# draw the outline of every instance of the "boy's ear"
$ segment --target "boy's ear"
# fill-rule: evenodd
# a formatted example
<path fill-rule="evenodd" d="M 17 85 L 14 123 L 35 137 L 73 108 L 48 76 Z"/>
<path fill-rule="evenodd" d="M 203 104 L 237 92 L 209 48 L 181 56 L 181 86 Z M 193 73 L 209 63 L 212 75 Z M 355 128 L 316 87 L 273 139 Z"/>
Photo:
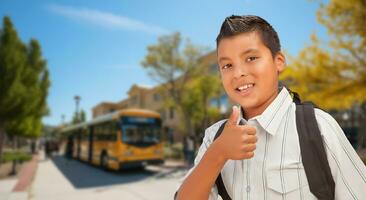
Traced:
<path fill-rule="evenodd" d="M 286 60 L 285 56 L 282 52 L 278 52 L 275 57 L 275 63 L 278 73 L 281 73 L 284 69 L 286 65 Z"/>

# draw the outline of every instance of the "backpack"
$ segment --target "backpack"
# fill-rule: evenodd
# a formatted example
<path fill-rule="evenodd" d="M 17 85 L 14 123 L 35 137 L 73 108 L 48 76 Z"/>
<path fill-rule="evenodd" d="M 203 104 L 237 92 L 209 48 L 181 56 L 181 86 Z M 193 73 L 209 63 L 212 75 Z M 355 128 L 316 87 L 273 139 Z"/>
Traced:
<path fill-rule="evenodd" d="M 315 117 L 314 106 L 311 102 L 301 102 L 298 94 L 289 90 L 290 93 L 296 106 L 296 124 L 298 133 L 303 165 L 311 193 L 319 199 L 322 200 L 334 200 L 335 185 L 328 162 L 326 152 L 323 144 L 323 140 Z M 217 187 L 219 195 L 221 196 L 223 200 L 232 200 L 228 194 L 222 179 L 221 173 L 219 173 L 215 183 Z M 220 127 L 215 135 L 214 140 L 220 136 L 224 128 L 227 121 L 225 121 Z"/>

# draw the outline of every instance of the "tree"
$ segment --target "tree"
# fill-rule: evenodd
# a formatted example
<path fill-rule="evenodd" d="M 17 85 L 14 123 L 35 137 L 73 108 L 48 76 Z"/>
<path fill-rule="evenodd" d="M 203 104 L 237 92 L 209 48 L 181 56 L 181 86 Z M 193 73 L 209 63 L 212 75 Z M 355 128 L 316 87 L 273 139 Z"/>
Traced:
<path fill-rule="evenodd" d="M 25 68 L 26 61 L 25 46 L 21 42 L 10 20 L 8 17 L 4 17 L 3 26 L 0 37 L 0 72 L 1 76 L 0 83 L 0 159 L 1 161 L 2 149 L 5 136 L 5 128 L 6 124 L 9 120 L 13 120 L 20 116 L 25 116 L 27 108 L 25 99 L 23 95 L 27 90 L 21 82 L 21 75 Z"/>
<path fill-rule="evenodd" d="M 39 43 L 36 40 L 32 39 L 27 49 L 26 56 L 27 54 L 27 61 L 20 80 L 21 84 L 25 86 L 27 89 L 26 93 L 21 94 L 24 98 L 25 102 L 27 105 L 26 116 L 20 116 L 10 121 L 6 127 L 7 132 L 15 136 L 38 137 L 41 135 L 42 128 L 42 124 L 41 119 L 44 115 L 48 114 L 48 110 L 46 100 L 48 93 L 48 89 L 50 85 L 49 74 L 46 65 L 46 61 L 42 57 L 42 55 Z"/>
<path fill-rule="evenodd" d="M 28 75 L 25 79 L 25 83 L 28 87 L 33 85 L 33 93 L 30 94 L 34 102 L 34 106 L 32 112 L 37 117 L 42 117 L 49 114 L 47 103 L 48 89 L 50 87 L 49 70 L 48 72 L 46 61 L 42 58 L 41 48 L 37 40 L 32 39 L 29 46 L 28 55 Z"/>
<path fill-rule="evenodd" d="M 345 83 L 350 83 L 351 81 L 344 77 L 344 74 L 338 72 L 345 72 L 347 67 L 346 63 L 341 64 L 341 62 L 335 59 L 331 53 L 319 47 L 319 41 L 315 35 L 312 35 L 312 44 L 303 49 L 296 58 L 293 58 L 289 67 L 281 75 L 281 79 L 295 91 L 299 93 L 302 98 L 314 102 L 322 108 L 325 109 L 344 109 L 348 108 L 358 99 L 362 98 L 362 92 L 356 92 L 358 88 L 354 88 L 353 94 L 348 93 L 347 95 L 342 92 L 344 91 L 339 91 L 340 88 L 343 88 Z"/>
<path fill-rule="evenodd" d="M 27 50 L 27 62 L 26 67 L 23 73 L 21 81 L 23 85 L 27 87 L 27 92 L 22 95 L 26 97 L 27 107 L 28 109 L 26 117 L 18 117 L 14 122 L 10 121 L 11 126 L 7 127 L 7 132 L 16 135 L 30 137 L 35 138 L 40 136 L 42 131 L 42 124 L 41 119 L 44 115 L 48 114 L 48 109 L 46 101 L 49 85 L 50 87 L 49 74 L 46 65 L 46 61 L 42 57 L 41 49 L 39 44 L 37 40 L 32 39 Z"/>
<path fill-rule="evenodd" d="M 0 158 L 1 160 L 2 149 L 5 132 L 12 137 L 26 136 L 24 137 L 37 137 L 41 134 L 42 124 L 41 120 L 43 116 L 47 114 L 48 110 L 46 100 L 48 93 L 48 89 L 50 85 L 49 74 L 47 69 L 46 62 L 42 57 L 41 49 L 39 44 L 35 39 L 31 40 L 28 46 L 24 45 L 18 37 L 9 17 L 4 17 L 4 28 L 0 32 L 0 72 L 2 76 L 0 80 Z"/>
<path fill-rule="evenodd" d="M 320 8 L 317 13 L 319 22 L 327 28 L 329 37 L 329 41 L 320 41 L 315 33 L 312 36 L 312 43 L 303 49 L 298 56 L 293 59 L 289 69 L 282 74 L 281 78 L 291 86 L 294 90 L 298 91 L 305 99 L 314 101 L 323 108 L 328 109 L 348 109 L 352 106 L 358 106 L 363 108 L 363 113 L 366 113 L 366 106 L 360 106 L 366 102 L 366 23 L 366 2 L 363 0 L 352 0 L 348 1 L 336 0 L 332 0 L 327 4 L 321 4 Z M 366 125 L 366 117 L 364 114 L 362 126 Z M 366 129 L 360 133 L 366 135 Z"/>
<path fill-rule="evenodd" d="M 208 126 L 211 121 L 216 121 L 219 116 L 219 112 L 218 108 L 211 106 L 209 101 L 213 98 L 218 96 L 221 91 L 221 84 L 219 76 L 215 74 L 206 74 L 208 75 L 203 75 L 195 78 L 188 83 L 187 82 L 185 92 L 183 95 L 183 103 L 182 107 L 188 112 L 193 125 L 195 130 L 198 130 L 198 132 L 202 132 Z"/>
<path fill-rule="evenodd" d="M 366 100 L 366 21 L 364 20 L 366 17 L 366 2 L 363 0 L 351 0 L 349 1 L 333 0 L 327 5 L 322 5 L 318 11 L 318 21 L 326 27 L 331 38 L 329 45 L 334 51 L 332 56 L 334 56 L 334 66 L 340 66 L 342 67 L 337 67 L 333 70 L 336 75 L 342 78 L 338 87 L 331 88 L 328 92 L 331 96 L 342 96 L 349 99 L 349 106 L 353 103 L 360 104 Z"/>
<path fill-rule="evenodd" d="M 186 85 L 192 80 L 202 74 L 202 70 L 204 69 L 199 61 L 203 54 L 204 49 L 195 46 L 188 41 L 183 49 L 181 46 L 182 40 L 179 33 L 174 33 L 171 35 L 163 36 L 158 39 L 158 43 L 147 47 L 148 52 L 143 61 L 142 62 L 143 67 L 148 70 L 149 75 L 155 80 L 160 83 L 166 94 L 162 95 L 166 97 L 166 105 L 176 108 L 181 115 L 186 133 L 190 135 L 194 135 L 194 129 L 193 122 L 191 119 L 192 109 L 190 109 L 192 105 L 195 101 L 191 101 L 198 96 L 189 96 L 193 99 L 183 97 L 184 95 L 189 93 L 191 89 Z"/>
<path fill-rule="evenodd" d="M 84 110 L 82 108 L 78 114 L 78 112 L 74 112 L 74 113 L 71 124 L 77 124 L 83 122 L 87 121 L 86 120 L 86 115 Z"/>

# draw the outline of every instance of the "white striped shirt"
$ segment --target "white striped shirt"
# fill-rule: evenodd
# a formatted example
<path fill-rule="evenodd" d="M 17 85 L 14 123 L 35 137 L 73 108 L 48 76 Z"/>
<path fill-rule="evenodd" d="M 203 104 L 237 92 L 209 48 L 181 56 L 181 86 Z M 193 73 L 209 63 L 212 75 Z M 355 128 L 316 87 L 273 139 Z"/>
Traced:
<path fill-rule="evenodd" d="M 258 140 L 256 150 L 253 158 L 245 160 L 230 160 L 226 162 L 221 172 L 224 183 L 230 197 L 234 200 L 240 200 L 244 199 L 249 200 L 266 199 L 270 200 L 283 199 L 292 200 L 297 199 L 306 200 L 317 199 L 310 191 L 308 183 L 302 162 L 298 137 L 295 114 L 296 106 L 293 102 L 289 93 L 284 87 L 276 98 L 266 109 L 262 114 L 246 121 L 241 115 L 241 120 L 245 123 L 256 127 Z M 345 136 L 342 130 L 334 119 L 327 113 L 319 109 L 315 109 L 315 114 L 324 142 L 330 167 L 335 184 L 335 199 L 351 199 L 366 200 L 366 168 Z M 206 129 L 204 138 L 195 160 L 195 165 L 198 164 L 209 146 L 213 141 L 215 135 L 224 120 L 222 120 Z M 218 196 L 217 187 L 213 186 L 209 200 L 216 200 Z M 193 167 L 187 175 L 192 171 Z"/>

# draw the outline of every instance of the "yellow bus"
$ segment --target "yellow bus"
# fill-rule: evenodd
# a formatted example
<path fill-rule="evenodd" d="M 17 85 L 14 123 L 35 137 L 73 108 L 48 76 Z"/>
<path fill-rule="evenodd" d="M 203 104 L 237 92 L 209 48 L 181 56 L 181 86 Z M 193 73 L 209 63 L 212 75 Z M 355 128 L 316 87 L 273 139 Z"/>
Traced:
<path fill-rule="evenodd" d="M 143 166 L 147 164 L 161 164 L 164 162 L 161 120 L 160 114 L 153 111 L 141 109 L 123 109 L 107 115 L 99 117 L 91 121 L 67 127 L 62 130 L 62 134 L 67 137 L 65 151 L 67 156 L 87 162 L 94 165 L 98 165 L 105 169 L 112 169 L 117 170 L 127 168 Z"/>

